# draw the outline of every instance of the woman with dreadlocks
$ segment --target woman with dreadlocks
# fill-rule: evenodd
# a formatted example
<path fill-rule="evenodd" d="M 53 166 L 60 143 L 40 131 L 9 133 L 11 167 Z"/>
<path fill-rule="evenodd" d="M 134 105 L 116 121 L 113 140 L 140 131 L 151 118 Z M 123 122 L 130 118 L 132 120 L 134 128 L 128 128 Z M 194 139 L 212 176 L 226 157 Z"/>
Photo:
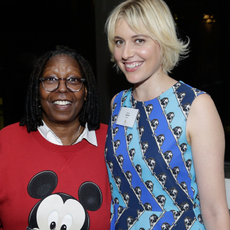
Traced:
<path fill-rule="evenodd" d="M 107 126 L 99 123 L 99 113 L 98 96 L 94 76 L 91 68 L 87 61 L 73 50 L 66 47 L 58 47 L 53 51 L 47 52 L 39 58 L 31 74 L 26 105 L 26 114 L 19 124 L 13 124 L 1 130 L 0 135 L 0 229 L 4 230 L 21 229 L 48 229 L 74 230 L 87 229 L 95 230 L 109 229 L 110 209 L 110 190 L 104 158 L 104 148 Z"/>

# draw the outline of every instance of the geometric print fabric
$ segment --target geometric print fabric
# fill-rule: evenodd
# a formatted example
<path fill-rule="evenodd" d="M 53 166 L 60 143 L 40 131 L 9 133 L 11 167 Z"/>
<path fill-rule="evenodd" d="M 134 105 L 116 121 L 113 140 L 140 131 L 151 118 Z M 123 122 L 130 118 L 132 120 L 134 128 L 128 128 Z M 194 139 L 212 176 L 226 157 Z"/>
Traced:
<path fill-rule="evenodd" d="M 127 229 L 138 230 L 145 230 L 149 229 L 158 230 L 165 230 L 170 229 L 177 230 L 190 229 L 192 230 L 205 229 L 203 224 L 199 206 L 199 199 L 192 156 L 191 149 L 186 140 L 186 127 L 187 117 L 193 100 L 203 92 L 191 87 L 180 81 L 168 90 L 158 97 L 152 100 L 144 102 L 139 102 L 133 99 L 132 94 L 132 89 L 120 92 L 115 98 L 106 142 L 105 154 L 111 189 L 113 200 L 111 207 L 111 229 L 123 230 Z M 139 110 L 136 120 L 132 128 L 117 125 L 116 121 L 121 107 L 135 108 Z"/>

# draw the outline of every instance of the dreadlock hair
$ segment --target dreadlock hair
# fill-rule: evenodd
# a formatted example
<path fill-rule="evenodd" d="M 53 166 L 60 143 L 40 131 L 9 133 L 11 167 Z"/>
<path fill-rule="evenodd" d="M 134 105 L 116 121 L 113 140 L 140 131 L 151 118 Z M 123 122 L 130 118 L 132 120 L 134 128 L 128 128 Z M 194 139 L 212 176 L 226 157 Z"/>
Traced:
<path fill-rule="evenodd" d="M 91 67 L 89 63 L 80 55 L 76 51 L 65 46 L 57 46 L 54 51 L 50 51 L 44 54 L 38 59 L 30 76 L 29 86 L 28 89 L 26 101 L 25 116 L 20 122 L 20 126 L 26 125 L 28 132 L 33 131 L 37 131 L 37 127 L 43 125 L 42 118 L 42 111 L 40 102 L 39 97 L 39 92 L 40 80 L 39 80 L 42 76 L 44 68 L 49 59 L 57 55 L 67 55 L 75 59 L 79 64 L 81 69 L 82 77 L 86 79 L 84 83 L 87 89 L 87 98 L 83 105 L 79 115 L 79 119 L 81 126 L 85 126 L 87 121 L 89 131 L 98 129 L 100 125 L 99 102 L 98 93 L 96 87 L 96 81 Z"/>

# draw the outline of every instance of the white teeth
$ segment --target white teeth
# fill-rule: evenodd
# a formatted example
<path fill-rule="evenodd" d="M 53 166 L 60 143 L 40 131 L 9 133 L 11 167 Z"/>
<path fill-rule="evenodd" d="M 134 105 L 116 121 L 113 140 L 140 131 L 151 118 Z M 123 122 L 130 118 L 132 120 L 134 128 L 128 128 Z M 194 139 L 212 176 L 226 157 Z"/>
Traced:
<path fill-rule="evenodd" d="M 52 104 L 63 105 L 71 104 L 71 102 L 67 101 L 56 101 Z"/>
<path fill-rule="evenodd" d="M 139 63 L 135 63 L 129 64 L 125 64 L 127 68 L 130 68 L 131 69 L 141 65 L 142 63 L 143 62 Z"/>

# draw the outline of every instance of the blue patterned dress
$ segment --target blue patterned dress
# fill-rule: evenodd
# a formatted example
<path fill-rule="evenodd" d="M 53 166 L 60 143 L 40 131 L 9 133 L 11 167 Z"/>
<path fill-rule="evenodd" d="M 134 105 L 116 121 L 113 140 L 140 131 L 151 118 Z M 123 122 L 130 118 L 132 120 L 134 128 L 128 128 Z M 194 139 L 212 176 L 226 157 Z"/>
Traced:
<path fill-rule="evenodd" d="M 200 210 L 198 192 L 191 148 L 186 139 L 186 127 L 187 117 L 193 100 L 203 92 L 191 87 L 180 81 L 157 98 L 144 102 L 139 102 L 133 99 L 132 94 L 132 90 L 123 91 L 118 94 L 114 101 L 105 149 L 106 162 L 108 170 L 113 201 L 111 208 L 111 229 L 122 230 L 130 229 L 133 230 L 189 230 L 205 230 Z M 126 107 L 140 109 L 133 127 L 126 127 L 115 124 L 121 107 Z"/>

